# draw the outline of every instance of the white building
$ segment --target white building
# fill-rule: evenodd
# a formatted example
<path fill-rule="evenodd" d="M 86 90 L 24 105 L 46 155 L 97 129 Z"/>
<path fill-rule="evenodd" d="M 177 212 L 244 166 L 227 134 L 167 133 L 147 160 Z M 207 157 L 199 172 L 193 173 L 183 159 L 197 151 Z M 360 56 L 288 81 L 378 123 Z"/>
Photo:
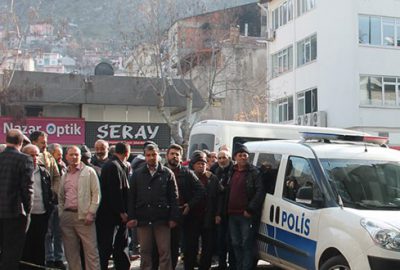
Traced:
<path fill-rule="evenodd" d="M 295 123 L 299 124 L 349 128 L 389 137 L 391 145 L 400 145 L 400 69 L 397 65 L 400 61 L 400 1 L 392 0 L 382 0 L 378 1 L 364 0 L 266 0 L 260 1 L 268 10 L 268 53 L 270 69 L 268 88 L 270 107 L 268 118 L 269 122 Z"/>

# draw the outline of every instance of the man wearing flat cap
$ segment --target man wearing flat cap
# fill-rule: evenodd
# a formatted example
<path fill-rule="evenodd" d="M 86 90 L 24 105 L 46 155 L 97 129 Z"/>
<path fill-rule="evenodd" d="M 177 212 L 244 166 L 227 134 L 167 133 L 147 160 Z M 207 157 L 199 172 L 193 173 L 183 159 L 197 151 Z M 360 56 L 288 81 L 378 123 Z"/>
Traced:
<path fill-rule="evenodd" d="M 197 150 L 192 153 L 190 162 L 190 166 L 193 170 L 205 192 L 197 204 L 192 207 L 190 217 L 185 220 L 184 229 L 185 242 L 184 253 L 184 269 L 194 269 L 196 265 L 200 239 L 201 237 L 201 254 L 199 262 L 199 269 L 210 269 L 211 265 L 216 233 L 216 217 L 218 202 L 218 197 L 220 193 L 219 184 L 217 177 L 214 174 L 207 170 L 207 155 L 202 151 Z"/>
<path fill-rule="evenodd" d="M 226 188 L 224 192 L 220 214 L 227 214 L 229 221 L 229 229 L 236 262 L 236 269 L 241 270 L 247 270 L 254 269 L 254 265 L 256 250 L 255 240 L 257 224 L 260 218 L 262 205 L 264 198 L 264 189 L 260 178 L 258 169 L 249 162 L 249 151 L 245 145 L 238 143 L 234 145 L 233 157 L 236 163 L 230 171 L 224 185 Z"/>

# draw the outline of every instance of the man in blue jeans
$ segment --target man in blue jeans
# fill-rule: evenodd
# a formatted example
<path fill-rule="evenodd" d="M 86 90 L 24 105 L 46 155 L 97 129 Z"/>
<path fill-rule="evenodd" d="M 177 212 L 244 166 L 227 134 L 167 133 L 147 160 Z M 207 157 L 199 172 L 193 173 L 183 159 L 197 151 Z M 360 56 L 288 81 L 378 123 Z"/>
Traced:
<path fill-rule="evenodd" d="M 246 146 L 242 144 L 236 144 L 233 152 L 233 156 L 236 162 L 230 171 L 228 175 L 223 201 L 224 205 L 223 209 L 227 212 L 229 223 L 229 230 L 235 257 L 237 270 L 249 270 L 254 269 L 255 256 L 256 252 L 256 244 L 255 240 L 257 224 L 260 218 L 262 205 L 265 195 L 264 189 L 260 178 L 258 169 L 248 162 L 249 152 Z"/>
<path fill-rule="evenodd" d="M 48 230 L 46 236 L 45 240 L 46 260 L 46 266 L 53 267 L 60 269 L 66 269 L 63 260 L 63 251 L 61 235 L 61 231 L 59 222 L 60 222 L 58 214 L 58 209 L 59 208 L 55 207 L 52 212 L 49 218 Z"/>

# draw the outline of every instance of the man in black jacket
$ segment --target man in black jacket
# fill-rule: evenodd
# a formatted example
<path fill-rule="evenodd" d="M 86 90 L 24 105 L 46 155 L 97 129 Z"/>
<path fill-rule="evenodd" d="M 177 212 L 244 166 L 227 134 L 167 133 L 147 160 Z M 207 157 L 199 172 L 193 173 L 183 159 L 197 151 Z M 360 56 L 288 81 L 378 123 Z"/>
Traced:
<path fill-rule="evenodd" d="M 229 268 L 231 269 L 235 269 L 235 265 L 234 254 L 231 244 L 229 233 L 229 228 L 228 219 L 227 215 L 220 215 L 220 219 L 218 220 L 217 233 L 217 241 L 218 267 L 219 270 L 224 270 L 228 268 L 227 263 L 227 258 L 229 258 Z M 217 164 L 218 166 L 213 169 L 217 178 L 218 178 L 221 192 L 220 200 L 224 198 L 222 195 L 226 187 L 227 181 L 229 177 L 229 173 L 232 169 L 233 163 L 230 153 L 226 150 L 221 150 L 217 155 Z M 218 209 L 218 213 L 221 213 L 221 209 Z M 220 202 L 219 205 L 223 205 Z M 229 252 L 229 257 L 227 255 Z"/>
<path fill-rule="evenodd" d="M 221 209 L 228 215 L 229 223 L 229 230 L 232 242 L 232 246 L 234 251 L 236 264 L 236 269 L 241 270 L 249 270 L 254 269 L 254 263 L 256 251 L 255 239 L 257 226 L 261 213 L 262 205 L 265 195 L 263 185 L 259 176 L 259 172 L 256 167 L 249 163 L 249 152 L 246 146 L 237 143 L 233 155 L 236 162 L 229 173 L 224 194 L 223 208 Z"/>
<path fill-rule="evenodd" d="M 33 191 L 33 162 L 31 157 L 20 152 L 23 142 L 23 135 L 21 131 L 16 129 L 10 129 L 6 135 L 6 149 L 0 155 L 0 240 L 2 244 L 2 251 L 0 265 L 0 269 L 18 269 L 18 265 L 22 254 L 25 240 L 25 234 L 27 222 L 32 207 Z"/>
<path fill-rule="evenodd" d="M 172 171 L 158 162 L 159 158 L 159 150 L 157 145 L 153 144 L 148 144 L 144 150 L 146 164 L 133 172 L 130 183 L 128 212 L 129 220 L 127 225 L 130 228 L 137 226 L 138 237 L 140 242 L 141 266 L 142 270 L 152 270 L 152 249 L 154 238 L 156 243 L 159 255 L 159 265 L 161 270 L 172 270 L 170 243 L 170 229 L 175 227 L 179 219 L 178 194 L 175 178 Z"/>
<path fill-rule="evenodd" d="M 179 196 L 179 206 L 181 215 L 177 226 L 171 230 L 171 248 L 172 268 L 175 269 L 177 264 L 179 253 L 179 248 L 182 232 L 183 231 L 191 230 L 190 225 L 187 221 L 191 221 L 192 217 L 192 210 L 204 198 L 205 190 L 198 178 L 191 170 L 181 165 L 183 150 L 181 146 L 176 144 L 169 145 L 169 147 L 166 154 L 167 162 L 166 166 L 172 170 L 175 176 L 177 184 Z M 155 263 L 153 258 L 153 269 L 157 269 L 158 264 Z M 183 236 L 185 239 L 186 235 L 184 232 Z M 156 253 L 154 257 L 158 258 Z"/>
<path fill-rule="evenodd" d="M 38 164 L 40 150 L 36 145 L 28 144 L 22 148 L 22 152 L 32 157 L 34 165 L 33 180 L 34 181 L 33 188 L 34 191 L 33 204 L 30 217 L 30 224 L 26 236 L 22 259 L 25 262 L 31 263 L 39 265 L 44 265 L 45 261 L 45 237 L 48 227 L 48 218 L 54 207 L 53 204 L 53 194 L 51 188 L 51 179 L 50 174 L 43 164 Z M 20 269 L 37 269 L 34 267 L 23 264 Z"/>
<path fill-rule="evenodd" d="M 216 232 L 218 197 L 220 193 L 220 186 L 217 177 L 209 171 L 207 169 L 207 157 L 204 152 L 197 150 L 192 153 L 190 164 L 204 189 L 206 190 L 205 195 L 199 203 L 195 207 L 191 209 L 191 218 L 185 221 L 184 236 L 185 234 L 185 258 L 184 260 L 185 270 L 193 270 L 196 265 L 199 243 L 201 237 L 201 255 L 199 265 L 199 270 L 207 270 L 211 268 L 212 257 L 214 248 Z"/>
<path fill-rule="evenodd" d="M 126 161 L 130 154 L 130 145 L 123 143 L 117 143 L 115 147 L 115 153 L 106 164 L 103 165 L 101 172 L 100 185 L 102 197 L 97 214 L 96 225 L 98 245 L 101 269 L 104 270 L 108 269 L 108 261 L 112 253 L 113 255 L 114 264 L 116 270 L 130 270 L 130 263 L 128 251 L 128 232 L 126 227 L 128 207 L 128 195 L 129 189 L 128 178 L 129 168 L 125 165 Z"/>

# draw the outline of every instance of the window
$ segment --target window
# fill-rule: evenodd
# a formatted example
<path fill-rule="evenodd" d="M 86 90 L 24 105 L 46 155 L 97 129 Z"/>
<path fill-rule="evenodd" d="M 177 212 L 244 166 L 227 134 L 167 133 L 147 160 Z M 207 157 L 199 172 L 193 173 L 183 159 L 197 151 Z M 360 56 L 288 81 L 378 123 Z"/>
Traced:
<path fill-rule="evenodd" d="M 395 44 L 395 19 L 393 18 L 382 18 L 382 27 L 383 39 L 382 41 L 384 46 L 394 46 Z"/>
<path fill-rule="evenodd" d="M 289 200 L 302 204 L 309 206 L 313 205 L 314 198 L 318 197 L 319 192 L 317 191 L 319 190 L 315 182 L 311 167 L 309 163 L 306 159 L 299 157 L 289 157 L 287 165 L 285 174 L 285 178 L 283 190 L 283 197 Z"/>
<path fill-rule="evenodd" d="M 189 151 L 190 155 L 196 150 L 204 150 L 204 149 L 212 151 L 214 150 L 214 146 L 215 136 L 212 134 L 195 134 L 191 136 L 190 140 L 194 142 L 203 142 L 198 144 L 196 143 L 189 146 Z"/>
<path fill-rule="evenodd" d="M 396 19 L 396 34 L 397 32 L 396 39 L 396 46 L 400 46 L 400 19 Z"/>
<path fill-rule="evenodd" d="M 272 55 L 272 76 L 275 77 L 281 74 L 290 70 L 292 70 L 293 64 L 293 47 L 291 46 L 277 53 Z"/>
<path fill-rule="evenodd" d="M 297 94 L 297 112 L 298 116 L 318 111 L 318 103 L 317 88 L 309 90 Z"/>
<path fill-rule="evenodd" d="M 284 2 L 279 6 L 279 7 L 272 11 L 272 26 L 274 30 L 286 24 L 293 19 L 293 12 L 294 8 L 293 4 L 293 0 L 288 0 Z"/>
<path fill-rule="evenodd" d="M 25 113 L 27 117 L 39 117 L 43 116 L 43 107 L 41 106 L 25 106 Z"/>
<path fill-rule="evenodd" d="M 289 98 L 284 98 L 279 100 L 278 103 L 278 121 L 280 122 L 284 122 L 288 121 L 293 120 L 293 97 L 287 97 Z"/>
<path fill-rule="evenodd" d="M 400 166 L 398 162 L 392 162 L 380 160 L 370 160 L 340 159 L 321 159 L 321 164 L 325 172 L 329 179 L 329 183 L 335 188 L 341 197 L 345 207 L 362 209 L 399 210 L 400 206 L 398 199 L 400 196 Z"/>
<path fill-rule="evenodd" d="M 266 192 L 272 194 L 274 193 L 277 176 L 281 161 L 282 157 L 282 155 L 278 154 L 264 153 L 260 153 L 258 157 L 257 164 L 256 164 L 260 169 L 260 171 L 263 183 L 264 183 L 266 188 Z"/>
<path fill-rule="evenodd" d="M 359 15 L 359 43 L 362 44 L 376 45 L 379 46 L 392 47 L 396 46 L 400 47 L 400 19 L 391 17 L 370 16 L 366 15 Z"/>
<path fill-rule="evenodd" d="M 386 106 L 391 107 L 400 105 L 400 77 L 395 77 L 367 76 L 360 76 L 360 86 L 361 94 L 360 105 L 369 105 Z"/>
<path fill-rule="evenodd" d="M 302 15 L 315 7 L 315 0 L 297 0 L 297 15 L 298 17 Z"/>
<path fill-rule="evenodd" d="M 312 61 L 316 59 L 317 57 L 317 39 L 316 34 L 312 36 L 307 38 L 297 43 L 297 66 L 300 66 Z"/>
<path fill-rule="evenodd" d="M 261 15 L 261 24 L 262 26 L 266 26 L 267 24 L 267 16 L 263 15 Z"/>

